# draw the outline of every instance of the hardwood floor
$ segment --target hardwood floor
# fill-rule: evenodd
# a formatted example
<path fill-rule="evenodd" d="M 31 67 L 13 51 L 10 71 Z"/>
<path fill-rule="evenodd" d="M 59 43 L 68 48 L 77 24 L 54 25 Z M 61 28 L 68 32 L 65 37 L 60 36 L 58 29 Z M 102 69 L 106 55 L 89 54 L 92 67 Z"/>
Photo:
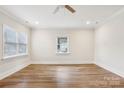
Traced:
<path fill-rule="evenodd" d="M 23 88 L 21 87 L 28 88 L 65 88 L 84 88 L 82 87 L 89 88 L 93 88 L 98 87 L 96 88 L 103 87 L 107 88 L 110 87 L 124 87 L 124 79 L 102 68 L 101 68 L 94 64 L 73 65 L 42 65 L 36 64 L 38 65 L 29 65 L 29 66 L 14 74 L 0 81 L 0 87 L 3 88 Z"/>

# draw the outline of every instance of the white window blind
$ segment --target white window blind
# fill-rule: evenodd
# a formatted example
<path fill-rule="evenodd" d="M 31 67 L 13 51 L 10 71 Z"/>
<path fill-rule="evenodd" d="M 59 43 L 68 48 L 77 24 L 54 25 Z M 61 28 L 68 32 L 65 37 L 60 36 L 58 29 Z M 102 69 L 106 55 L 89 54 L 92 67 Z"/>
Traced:
<path fill-rule="evenodd" d="M 5 26 L 4 24 L 3 29 L 3 56 L 4 58 L 9 57 L 15 56 L 23 54 L 26 54 L 27 52 L 27 34 L 24 32 L 17 32 L 13 30 L 13 29 L 8 26 Z"/>
<path fill-rule="evenodd" d="M 22 53 L 26 53 L 27 49 L 26 50 L 27 46 L 27 38 L 26 33 L 22 32 L 19 32 L 18 35 L 18 48 L 20 55 Z"/>
<path fill-rule="evenodd" d="M 16 54 L 17 48 L 16 36 L 16 32 L 14 31 L 10 28 L 9 27 L 5 27 L 3 32 L 4 34 L 4 40 L 3 38 L 4 42 L 4 56 L 11 56 Z"/>

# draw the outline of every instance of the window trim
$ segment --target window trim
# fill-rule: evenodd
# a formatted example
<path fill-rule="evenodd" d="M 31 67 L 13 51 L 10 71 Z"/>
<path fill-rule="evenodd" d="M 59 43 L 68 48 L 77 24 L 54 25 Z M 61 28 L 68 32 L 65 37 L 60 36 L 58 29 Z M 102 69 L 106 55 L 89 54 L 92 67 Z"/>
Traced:
<path fill-rule="evenodd" d="M 29 51 L 28 46 L 28 35 L 27 33 L 26 40 L 27 44 L 26 45 L 26 53 L 19 53 L 18 50 L 19 46 L 18 43 L 17 39 L 18 41 L 18 35 L 17 34 L 18 32 L 14 30 L 14 29 L 9 26 L 5 24 L 3 24 L 2 29 L 2 58 L 3 60 L 6 59 L 19 57 L 24 56 L 28 56 L 29 55 L 28 52 Z M 7 26 L 9 28 L 16 32 L 16 39 L 17 47 L 16 54 L 11 56 L 4 56 L 5 44 L 4 34 L 4 30 L 5 30 Z"/>

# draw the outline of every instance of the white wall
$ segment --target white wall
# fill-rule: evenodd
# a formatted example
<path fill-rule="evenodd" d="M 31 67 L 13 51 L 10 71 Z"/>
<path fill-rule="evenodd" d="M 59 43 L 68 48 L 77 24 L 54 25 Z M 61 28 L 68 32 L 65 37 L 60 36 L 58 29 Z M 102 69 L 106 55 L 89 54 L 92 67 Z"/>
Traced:
<path fill-rule="evenodd" d="M 0 79 L 1 79 L 15 72 L 28 65 L 29 63 L 30 57 L 30 53 L 29 51 L 29 56 L 18 57 L 11 59 L 3 60 L 2 62 L 1 58 L 2 60 L 2 25 L 5 24 L 6 24 L 11 27 L 17 31 L 24 31 L 28 32 L 29 42 L 28 41 L 29 45 L 29 50 L 30 48 L 30 32 L 29 28 L 26 27 L 20 24 L 14 20 L 5 15 L 1 13 L 0 14 Z"/>
<path fill-rule="evenodd" d="M 31 56 L 34 63 L 49 64 L 75 64 L 92 63 L 94 60 L 94 31 L 92 30 L 73 30 L 69 29 L 57 30 L 58 29 L 51 30 L 47 30 L 43 29 L 45 30 L 33 30 L 32 33 L 32 51 Z M 70 51 L 71 53 L 67 55 L 57 55 L 56 52 L 56 40 L 57 36 L 69 36 L 70 47 Z"/>
<path fill-rule="evenodd" d="M 99 28 L 95 31 L 95 42 L 96 40 L 95 46 L 96 64 L 97 64 L 105 68 L 122 76 L 124 76 L 124 12 L 115 17 Z"/>

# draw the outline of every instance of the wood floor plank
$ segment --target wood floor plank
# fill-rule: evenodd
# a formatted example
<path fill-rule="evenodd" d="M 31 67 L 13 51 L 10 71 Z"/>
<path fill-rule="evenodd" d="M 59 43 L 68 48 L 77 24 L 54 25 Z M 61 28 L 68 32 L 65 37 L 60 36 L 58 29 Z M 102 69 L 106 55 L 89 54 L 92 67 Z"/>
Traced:
<path fill-rule="evenodd" d="M 64 64 L 60 65 L 56 64 L 45 65 L 37 64 L 32 64 L 25 68 L 20 71 L 19 71 L 12 75 L 2 80 L 0 80 L 0 87 L 3 88 L 113 88 L 115 87 L 120 88 L 118 87 L 123 88 L 124 86 L 124 78 L 121 77 L 106 70 L 94 64 L 77 64 L 79 65 L 73 64 Z"/>

